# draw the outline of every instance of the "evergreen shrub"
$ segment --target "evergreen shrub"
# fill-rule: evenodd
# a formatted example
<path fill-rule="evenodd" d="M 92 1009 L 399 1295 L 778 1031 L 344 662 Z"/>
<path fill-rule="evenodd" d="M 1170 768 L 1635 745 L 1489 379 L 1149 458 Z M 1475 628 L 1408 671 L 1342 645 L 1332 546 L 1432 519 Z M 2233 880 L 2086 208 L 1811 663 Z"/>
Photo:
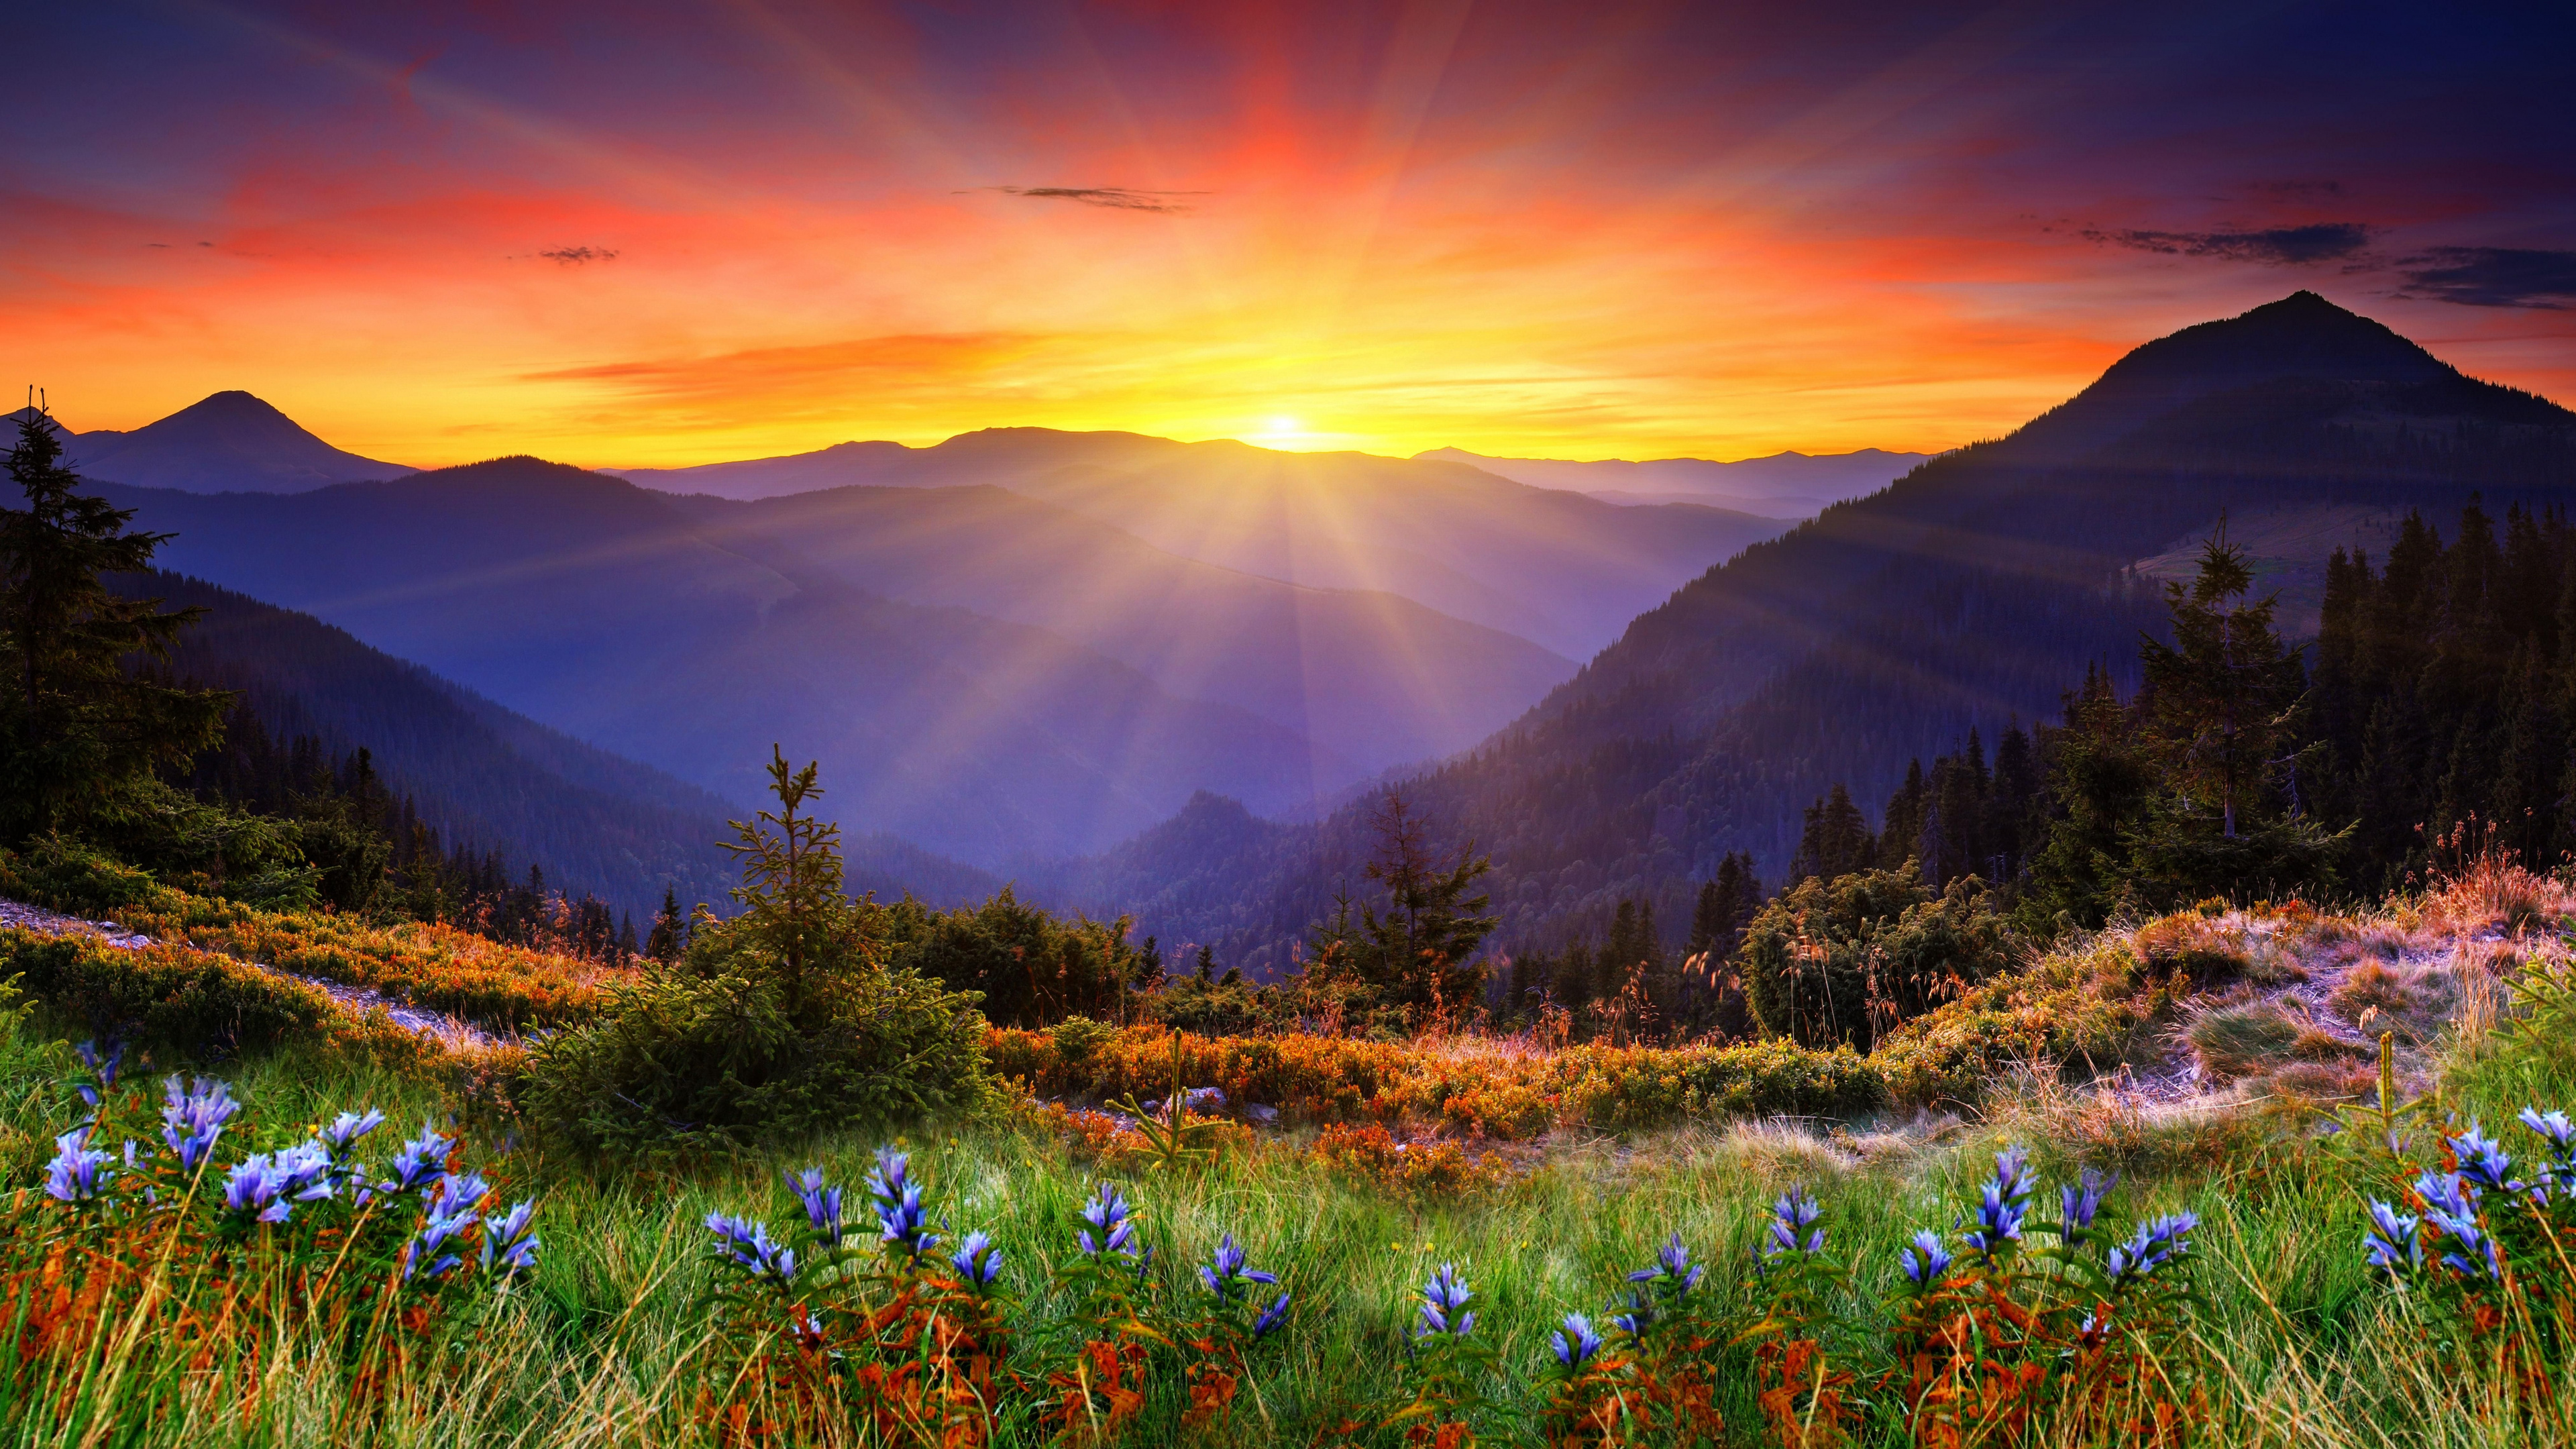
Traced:
<path fill-rule="evenodd" d="M 1911 866 L 1897 871 L 1858 871 L 1829 880 L 1811 876 L 1766 905 L 1746 930 L 1736 960 L 1753 1014 L 1765 1033 L 1817 1048 L 1847 1043 L 1866 1049 L 1889 1030 L 2003 971 L 2012 962 L 2012 945 L 1983 881 L 1962 876 L 1936 897 Z"/>
<path fill-rule="evenodd" d="M 0 931 L 0 976 L 16 974 L 24 992 L 60 1013 L 149 1050 L 187 1056 L 275 1046 L 288 1040 L 325 1037 L 341 1013 L 320 989 L 221 956 L 170 944 L 122 950 L 85 935 L 51 936 L 23 930 Z"/>

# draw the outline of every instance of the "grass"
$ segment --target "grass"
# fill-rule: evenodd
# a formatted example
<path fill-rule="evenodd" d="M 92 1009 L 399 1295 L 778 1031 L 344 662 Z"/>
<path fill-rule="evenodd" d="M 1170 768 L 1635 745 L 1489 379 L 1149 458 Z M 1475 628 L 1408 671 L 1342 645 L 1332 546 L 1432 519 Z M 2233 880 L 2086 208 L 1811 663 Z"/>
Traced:
<path fill-rule="evenodd" d="M 1803 1183 L 1823 1202 L 1829 1254 L 1856 1270 L 1835 1306 L 1866 1331 L 1885 1327 L 1900 1248 L 1917 1228 L 1947 1229 L 2000 1144 L 2028 1144 L 2052 1187 L 2087 1165 L 2124 1174 L 2116 1201 L 2132 1217 L 2195 1210 L 2203 1304 L 2189 1336 L 2207 1400 L 2198 1443 L 2348 1446 L 2562 1445 L 2576 1436 L 2563 1408 L 2516 1397 L 2441 1346 L 2444 1328 L 2362 1266 L 2363 1198 L 2386 1194 L 2390 1168 L 2317 1133 L 2321 1105 L 2276 1088 L 2302 1058 L 2341 1058 L 2311 1029 L 2259 1000 L 2202 1012 L 2184 1030 L 2193 1047 L 2276 1083 L 2269 1097 L 2164 1109 L 2071 1086 L 2059 1066 L 2094 1047 L 2100 1068 L 2162 1049 L 2197 986 L 2232 992 L 2298 977 L 2285 939 L 2385 971 L 2356 977 L 2355 1002 L 2405 1016 L 2442 1109 L 2500 1126 L 2525 1104 L 2576 1105 L 2576 972 L 2550 940 L 2521 947 L 2504 1004 L 2482 968 L 2437 977 L 2420 960 L 2427 933 L 2480 930 L 2471 907 L 2413 905 L 2366 919 L 2172 918 L 2144 942 L 2113 933 L 2079 943 L 1908 1028 L 1914 1071 L 1975 1077 L 1975 1112 L 1961 1116 L 1897 1106 L 1831 1124 L 1752 1117 L 1610 1131 L 1619 1114 L 1548 1109 L 1544 1138 L 1503 1143 L 1510 1171 L 1461 1198 L 1395 1191 L 1318 1159 L 1309 1125 L 1167 1177 L 1119 1167 L 1169 1272 L 1183 1273 L 1229 1231 L 1297 1294 L 1286 1341 L 1255 1361 L 1224 1439 L 1243 1445 L 1310 1444 L 1355 1410 L 1396 1400 L 1418 1285 L 1441 1262 L 1457 1262 L 1483 1297 L 1478 1335 L 1496 1345 L 1497 1435 L 1526 1422 L 1558 1317 L 1600 1311 L 1621 1278 L 1676 1232 L 1698 1252 L 1727 1311 L 1749 1323 L 1765 1301 L 1749 1252 L 1779 1191 Z M 371 1397 L 353 1401 L 337 1347 L 290 1311 L 196 1337 L 142 1314 L 110 1351 L 70 1364 L 0 1360 L 0 1412 L 19 1442 L 47 1445 L 712 1445 L 727 1441 L 696 1397 L 709 1361 L 707 1212 L 796 1218 L 780 1170 L 819 1162 L 855 1188 L 881 1135 L 856 1129 L 791 1150 L 681 1166 L 582 1163 L 518 1143 L 487 1099 L 397 1059 L 294 1043 L 224 1070 L 260 1120 L 294 1129 L 364 1102 L 384 1107 L 396 1126 L 457 1112 L 505 1197 L 538 1194 L 544 1249 L 534 1280 L 437 1360 L 407 1363 Z M 1003 1244 L 1013 1285 L 1034 1292 L 1071 1253 L 1070 1226 L 1098 1163 L 1033 1110 L 913 1129 L 907 1144 L 957 1232 L 983 1227 Z M 0 1031 L 0 1183 L 18 1189 L 1 1221 L 0 1263 L 25 1264 L 50 1138 L 79 1115 L 57 1029 Z M 1748 1349 L 1731 1351 L 1716 1401 L 1736 1443 L 1765 1440 Z M 1029 1038 L 1017 1048 L 1068 1088 L 1126 1083 L 1152 1063 L 1117 1046 L 1082 1075 Z M 1435 1082 L 1512 1049 L 1456 1042 L 1384 1071 L 1384 1082 Z M 1178 1386 L 1162 1384 L 1123 1443 L 1180 1442 Z M 1563 1095 L 1592 1070 L 1534 1061 L 1505 1074 Z M 1387 1100 L 1422 1098 L 1435 1116 L 1456 1091 L 1408 1086 Z M 2084 1443 L 2063 1425 L 2040 1424 L 2030 1443 Z M 2531 894 L 2482 882 L 2509 912 Z M 1542 1125 L 1534 1110 L 1490 1142 Z"/>

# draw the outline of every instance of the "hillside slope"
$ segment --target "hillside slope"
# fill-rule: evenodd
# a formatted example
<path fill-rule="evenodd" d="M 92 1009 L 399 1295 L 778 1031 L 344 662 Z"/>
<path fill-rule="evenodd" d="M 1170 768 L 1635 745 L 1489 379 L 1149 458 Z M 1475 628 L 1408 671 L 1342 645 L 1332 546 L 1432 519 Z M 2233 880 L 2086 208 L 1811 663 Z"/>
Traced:
<path fill-rule="evenodd" d="M 243 703 L 275 737 L 314 736 L 335 754 L 366 748 L 391 791 L 409 797 L 447 841 L 501 850 L 516 869 L 540 864 L 552 884 L 576 894 L 591 893 L 640 918 L 659 906 L 666 884 L 685 900 L 723 904 L 739 870 L 718 842 L 730 838 L 725 802 L 668 774 L 583 744 L 411 663 L 392 657 L 321 621 L 191 578 L 158 572 L 113 580 L 125 592 L 207 609 L 205 618 L 185 634 L 170 663 L 178 676 L 241 693 Z M 981 873 L 890 838 L 861 835 L 846 842 L 852 888 L 953 903 L 986 895 L 996 883 Z"/>
<path fill-rule="evenodd" d="M 1292 731 L 1231 706 L 1176 698 L 1130 668 L 1044 631 L 951 609 L 900 604 L 820 574 L 790 575 L 703 538 L 665 497 L 606 476 L 526 458 L 504 460 L 291 496 L 101 488 L 147 527 L 176 534 L 160 555 L 169 566 L 315 615 L 548 725 L 696 784 L 737 805 L 756 799 L 772 743 L 822 762 L 835 813 L 853 831 L 886 831 L 976 864 L 1097 849 L 1169 815 L 1200 788 L 1217 789 L 1269 811 L 1295 807 L 1352 771 Z"/>
<path fill-rule="evenodd" d="M 1513 636 L 1445 616 L 1393 593 L 1310 588 L 1181 558 L 1078 513 L 998 488 L 972 486 L 940 489 L 837 488 L 746 504 L 691 497 L 673 502 L 709 541 L 796 574 L 818 574 L 904 602 L 953 606 L 1051 631 L 1135 668 L 1174 695 L 1238 706 L 1299 733 L 1362 773 L 1427 761 L 1475 744 L 1574 673 L 1575 663 Z"/>
<path fill-rule="evenodd" d="M 2162 620 L 2154 588 L 2129 567 L 2217 524 L 2223 512 L 2295 506 L 2420 507 L 2438 516 L 2482 491 L 2491 510 L 2517 500 L 2563 506 L 2576 491 L 2576 414 L 2529 395 L 2468 379 L 2388 329 L 2307 293 L 2141 346 L 2077 397 L 2008 437 L 1941 456 L 1873 497 L 1846 503 L 1704 575 L 1643 616 L 1547 701 L 1472 754 L 1411 782 L 1415 799 L 1457 839 L 1472 837 L 1496 856 L 1495 895 L 1510 939 L 1532 939 L 1600 918 L 1621 895 L 1650 898 L 1665 921 L 1686 920 L 1689 892 L 1728 850 L 1749 849 L 1774 880 L 1795 844 L 1802 807 L 1842 780 L 1866 803 L 1886 798 L 1909 761 L 2053 712 L 2090 661 L 2132 672 L 2140 633 Z M 1271 901 L 1240 949 L 1267 953 L 1327 904 L 1316 882 L 1357 880 L 1357 806 L 1318 828 L 1329 870 L 1273 874 L 1242 889 Z M 1191 937 L 1189 921 L 1157 922 L 1167 940 Z"/>
<path fill-rule="evenodd" d="M 417 471 L 407 466 L 368 459 L 333 447 L 248 391 L 217 392 L 180 411 L 133 431 L 100 430 L 72 436 L 67 452 L 70 465 L 87 478 L 205 493 L 240 491 L 295 493 L 344 482 L 393 478 Z"/>
<path fill-rule="evenodd" d="M 1787 526 L 1782 520 L 1703 506 L 1623 507 L 1566 491 L 1528 486 L 1462 464 L 1343 453 L 1282 453 L 1228 440 L 1188 443 L 1128 433 L 1070 433 L 1038 428 L 998 428 L 960 435 L 928 449 L 866 442 L 785 458 L 672 470 L 625 470 L 622 475 L 661 490 L 751 497 L 852 485 L 918 488 L 988 485 L 1054 503 L 1188 559 L 1317 588 L 1366 590 L 1401 596 L 1438 612 L 1527 639 L 1568 658 L 1584 659 L 1614 638 L 1630 617 L 1662 600 L 1679 584 Z"/>

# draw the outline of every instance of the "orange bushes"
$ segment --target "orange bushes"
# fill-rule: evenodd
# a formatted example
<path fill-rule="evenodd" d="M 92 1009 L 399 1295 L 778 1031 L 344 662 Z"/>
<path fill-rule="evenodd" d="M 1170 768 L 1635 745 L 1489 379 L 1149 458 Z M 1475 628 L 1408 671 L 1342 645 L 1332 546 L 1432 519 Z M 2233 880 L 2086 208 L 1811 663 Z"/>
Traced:
<path fill-rule="evenodd" d="M 1398 1141 L 1382 1124 L 1328 1124 L 1314 1143 L 1313 1154 L 1323 1165 L 1401 1197 L 1432 1196 L 1446 1199 L 1507 1183 L 1512 1175 L 1509 1162 L 1496 1153 L 1470 1154 L 1455 1140 Z"/>
<path fill-rule="evenodd" d="M 1581 1047 L 1555 1053 L 1526 1050 L 1509 1041 L 1376 1042 L 1307 1035 L 1202 1038 L 1183 1035 L 1179 1047 L 1187 1087 L 1221 1087 L 1232 1101 L 1270 1104 L 1290 1119 L 1314 1123 L 1419 1122 L 1501 1139 L 1528 1138 L 1563 1123 L 1639 1128 L 1720 1115 L 1858 1115 L 1884 1100 L 1882 1081 L 1869 1063 L 1846 1048 L 1824 1053 L 1777 1041 L 1725 1047 Z M 1158 1098 L 1173 1087 L 1173 1035 L 1153 1028 L 1129 1028 L 1065 1052 L 1051 1033 L 996 1028 L 987 1039 L 988 1056 L 998 1076 L 1019 1078 L 1037 1095 L 1100 1099 L 1129 1093 Z"/>
<path fill-rule="evenodd" d="M 269 913 L 219 900 L 183 896 L 176 912 L 129 911 L 123 919 L 131 928 L 290 972 L 371 988 L 406 1002 L 456 1013 L 504 1030 L 587 1020 L 604 1002 L 606 985 L 633 977 L 634 973 L 572 957 L 507 946 L 453 927 L 418 922 L 376 927 L 351 918 Z"/>

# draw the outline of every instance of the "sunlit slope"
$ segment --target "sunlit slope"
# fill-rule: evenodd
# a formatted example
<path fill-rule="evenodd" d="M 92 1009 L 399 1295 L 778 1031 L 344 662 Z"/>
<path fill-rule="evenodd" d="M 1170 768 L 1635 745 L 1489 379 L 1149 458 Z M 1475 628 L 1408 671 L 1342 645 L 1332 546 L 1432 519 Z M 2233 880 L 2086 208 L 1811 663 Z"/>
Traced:
<path fill-rule="evenodd" d="M 896 489 L 853 486 L 744 504 L 697 497 L 675 501 L 707 539 L 793 574 L 817 573 L 905 602 L 950 605 L 1047 629 L 1137 668 L 1174 695 L 1237 705 L 1298 732 L 1364 771 L 1423 761 L 1471 745 L 1527 708 L 1574 671 L 1573 662 L 1507 633 L 1451 618 L 1395 593 L 1316 589 L 1199 562 L 1158 548 L 1071 510 L 997 488 Z"/>
<path fill-rule="evenodd" d="M 953 609 L 897 603 L 823 575 L 790 575 L 708 539 L 665 497 L 609 477 L 530 459 L 510 459 L 291 496 L 108 489 L 148 527 L 177 534 L 162 556 L 169 566 L 313 614 L 581 739 L 669 771 L 738 803 L 753 798 L 772 741 L 823 763 L 835 813 L 854 829 L 885 830 L 977 865 L 1098 848 L 1167 815 L 1204 787 L 1271 811 L 1291 808 L 1352 777 L 1353 770 L 1292 731 L 1237 707 L 1176 698 L 1130 667 L 1042 630 Z"/>
<path fill-rule="evenodd" d="M 657 488 L 745 496 L 851 484 L 911 487 L 993 485 L 1061 505 L 1187 558 L 1316 587 L 1373 590 L 1407 597 L 1441 613 L 1520 636 L 1570 658 L 1586 658 L 1678 585 L 1788 525 L 1778 520 L 1698 506 L 1622 507 L 1575 493 L 1525 486 L 1461 464 L 1344 453 L 1288 453 L 1227 441 L 1185 443 L 1133 434 L 1005 428 L 965 434 L 924 450 L 870 442 L 789 458 L 629 474 Z"/>
<path fill-rule="evenodd" d="M 2530 395 L 2472 380 L 2378 324 L 2304 294 L 2141 346 L 2080 395 L 2007 437 L 1936 458 L 1880 494 L 1845 504 L 1695 580 L 1639 619 L 1543 705 L 1467 757 L 1413 781 L 1415 801 L 1457 838 L 1473 837 L 1496 857 L 1495 899 L 1515 940 L 1600 920 L 1621 896 L 1651 898 L 1665 920 L 1686 919 L 1691 891 L 1727 850 L 1750 849 L 1774 879 L 1795 845 L 1802 809 L 1839 780 L 1874 812 L 1914 759 L 1952 750 L 1975 728 L 1989 749 L 2011 723 L 2052 715 L 2091 662 L 2133 674 L 2140 632 L 2160 627 L 2159 583 L 2130 569 L 2235 513 L 2420 507 L 2440 523 L 2476 494 L 2490 511 L 2576 502 L 2576 414 Z M 1239 888 L 1269 900 L 1260 925 L 1235 924 L 1247 955 L 1284 939 L 1329 900 L 1328 884 L 1357 874 L 1358 814 L 1346 811 L 1316 831 L 1313 845 L 1244 842 L 1240 858 L 1264 879 Z M 1150 922 L 1169 938 L 1191 939 L 1192 917 Z M 1239 903 L 1211 927 L 1246 921 Z M 2355 543 L 2377 542 L 2357 521 Z"/>

